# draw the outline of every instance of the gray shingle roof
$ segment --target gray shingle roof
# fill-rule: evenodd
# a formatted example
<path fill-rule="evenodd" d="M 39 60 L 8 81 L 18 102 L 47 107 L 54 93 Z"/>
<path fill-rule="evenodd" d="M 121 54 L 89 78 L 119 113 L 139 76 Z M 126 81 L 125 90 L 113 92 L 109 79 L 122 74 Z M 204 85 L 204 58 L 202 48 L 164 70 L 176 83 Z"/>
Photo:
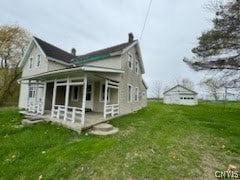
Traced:
<path fill-rule="evenodd" d="M 105 54 L 107 54 L 123 50 L 124 49 L 136 41 L 132 41 L 134 42 L 128 42 L 120 44 L 106 48 L 91 52 L 83 55 L 77 56 L 74 60 L 80 61 L 84 59 L 86 59 L 100 55 Z"/>
<path fill-rule="evenodd" d="M 33 38 L 37 41 L 37 42 L 46 55 L 46 56 L 54 58 L 58 60 L 60 60 L 67 63 L 71 63 L 71 59 L 75 58 L 77 56 L 72 55 L 72 54 L 65 51 L 57 47 L 42 40 L 36 37 Z"/>

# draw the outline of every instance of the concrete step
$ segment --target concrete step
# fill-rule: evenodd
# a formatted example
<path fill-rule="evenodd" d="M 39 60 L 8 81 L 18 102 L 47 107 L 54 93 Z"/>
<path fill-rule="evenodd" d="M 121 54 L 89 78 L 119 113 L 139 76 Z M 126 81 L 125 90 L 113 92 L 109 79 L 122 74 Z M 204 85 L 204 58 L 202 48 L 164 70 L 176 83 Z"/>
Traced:
<path fill-rule="evenodd" d="M 93 128 L 92 129 L 96 131 L 101 131 L 105 132 L 113 130 L 113 126 L 109 124 L 105 123 L 103 123 L 93 126 Z"/>
<path fill-rule="evenodd" d="M 39 123 L 44 121 L 42 120 L 34 120 L 34 121 L 27 119 L 23 119 L 22 122 L 23 127 L 24 126 L 28 126 L 33 125 Z"/>
<path fill-rule="evenodd" d="M 93 126 L 92 130 L 89 131 L 90 134 L 99 135 L 109 135 L 117 133 L 119 130 L 120 129 L 116 128 L 109 124 L 105 123 L 103 123 Z"/>
<path fill-rule="evenodd" d="M 25 118 L 31 121 L 42 120 L 42 118 L 38 116 L 33 116 L 25 115 Z"/>

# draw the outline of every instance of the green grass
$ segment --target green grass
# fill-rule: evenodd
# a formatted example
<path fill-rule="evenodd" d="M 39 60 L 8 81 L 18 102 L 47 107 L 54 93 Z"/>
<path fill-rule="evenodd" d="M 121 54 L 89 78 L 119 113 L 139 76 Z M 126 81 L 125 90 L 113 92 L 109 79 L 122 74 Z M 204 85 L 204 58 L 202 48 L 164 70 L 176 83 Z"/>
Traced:
<path fill-rule="evenodd" d="M 215 170 L 226 170 L 229 164 L 240 165 L 240 105 L 236 103 L 229 104 L 224 108 L 222 104 L 206 103 L 202 103 L 195 107 L 189 107 L 173 105 L 166 105 L 156 102 L 150 102 L 147 107 L 136 113 L 117 118 L 111 122 L 114 126 L 120 129 L 119 133 L 106 137 L 90 135 L 86 132 L 79 134 L 61 127 L 48 123 L 44 123 L 29 127 L 19 127 L 22 118 L 14 108 L 0 109 L 0 179 L 37 179 L 41 176 L 45 179 L 90 179 L 94 178 L 109 179 L 124 179 L 128 178 L 137 179 L 147 178 L 154 179 L 180 179 L 187 178 L 194 179 L 198 177 L 201 179 L 208 179 L 213 176 Z"/>

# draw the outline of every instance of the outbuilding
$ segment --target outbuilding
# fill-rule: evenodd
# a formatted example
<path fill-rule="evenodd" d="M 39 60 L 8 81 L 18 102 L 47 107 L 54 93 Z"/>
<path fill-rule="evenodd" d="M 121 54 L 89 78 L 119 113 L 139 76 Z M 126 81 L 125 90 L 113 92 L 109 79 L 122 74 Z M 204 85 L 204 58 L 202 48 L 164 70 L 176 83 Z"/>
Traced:
<path fill-rule="evenodd" d="M 176 85 L 163 93 L 164 97 L 163 101 L 165 105 L 166 104 L 172 104 L 189 105 L 196 105 L 198 104 L 197 93 L 194 91 L 181 85 Z"/>

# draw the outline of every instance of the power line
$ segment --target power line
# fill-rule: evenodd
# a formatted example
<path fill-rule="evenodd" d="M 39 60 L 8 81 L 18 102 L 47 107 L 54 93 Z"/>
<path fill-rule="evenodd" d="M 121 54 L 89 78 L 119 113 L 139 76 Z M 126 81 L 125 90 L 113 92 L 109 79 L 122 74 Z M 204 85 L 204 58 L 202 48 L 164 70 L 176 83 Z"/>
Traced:
<path fill-rule="evenodd" d="M 143 35 L 143 34 L 147 21 L 149 15 L 152 2 L 152 0 L 150 0 L 147 11 L 147 14 L 146 14 L 143 26 L 140 37 L 140 41 L 141 39 Z"/>

